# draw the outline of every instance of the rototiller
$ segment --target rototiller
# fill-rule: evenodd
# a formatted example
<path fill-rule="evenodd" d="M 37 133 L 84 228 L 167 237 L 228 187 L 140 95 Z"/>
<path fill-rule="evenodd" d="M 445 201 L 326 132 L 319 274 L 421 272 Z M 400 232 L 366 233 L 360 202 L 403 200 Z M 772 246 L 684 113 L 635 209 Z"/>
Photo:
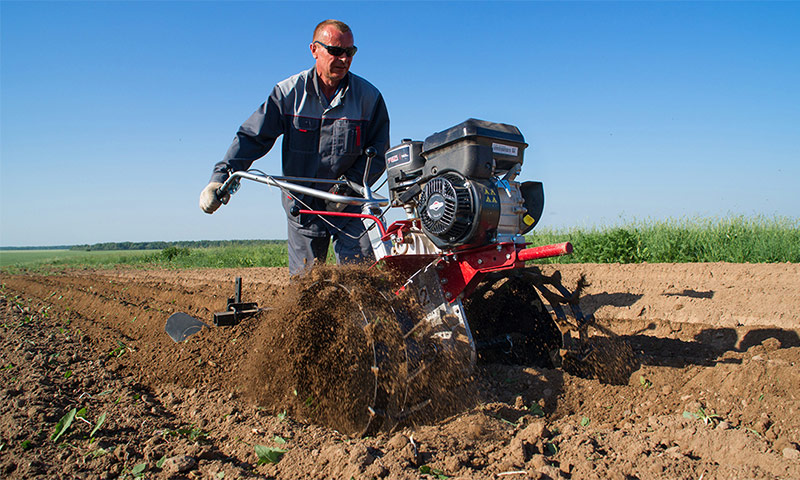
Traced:
<path fill-rule="evenodd" d="M 591 318 L 582 314 L 578 305 L 579 286 L 573 293 L 561 284 L 559 273 L 547 277 L 537 267 L 525 267 L 528 261 L 571 253 L 570 243 L 530 247 L 524 236 L 539 222 L 545 201 L 541 182 L 519 180 L 526 143 L 517 126 L 471 119 L 420 141 L 405 140 L 385 153 L 389 199 L 375 196 L 366 178 L 376 149 L 366 148 L 367 163 L 362 184 L 346 180 L 270 176 L 258 171 L 233 172 L 218 192 L 219 199 L 236 192 L 243 178 L 276 187 L 297 200 L 291 214 L 356 217 L 365 222 L 376 259 L 375 267 L 389 269 L 404 280 L 392 294 L 414 299 L 416 314 L 392 306 L 402 340 L 392 344 L 403 351 L 386 353 L 388 342 L 369 338 L 371 352 L 369 368 L 375 376 L 365 405 L 353 406 L 363 410 L 359 430 L 370 434 L 383 426 L 392 425 L 427 405 L 424 390 L 413 387 L 441 362 L 454 363 L 467 375 L 478 359 L 553 367 L 564 357 L 582 358 L 587 354 L 586 337 Z M 228 310 L 215 315 L 214 325 L 230 325 L 259 311 L 258 305 L 241 301 L 241 282 L 237 279 L 237 295 L 228 301 Z M 207 324 L 179 312 L 168 319 L 167 332 L 178 342 Z M 361 213 L 312 210 L 301 200 L 308 195 L 332 204 L 361 206 Z M 303 295 L 320 295 L 323 289 L 336 290 L 345 301 L 357 286 L 318 282 Z M 355 321 L 366 330 L 377 314 L 359 303 Z M 405 218 L 387 225 L 383 215 L 392 207 L 404 209 Z M 335 192 L 347 187 L 354 193 L 346 196 Z M 389 380 L 406 388 L 387 388 Z"/>

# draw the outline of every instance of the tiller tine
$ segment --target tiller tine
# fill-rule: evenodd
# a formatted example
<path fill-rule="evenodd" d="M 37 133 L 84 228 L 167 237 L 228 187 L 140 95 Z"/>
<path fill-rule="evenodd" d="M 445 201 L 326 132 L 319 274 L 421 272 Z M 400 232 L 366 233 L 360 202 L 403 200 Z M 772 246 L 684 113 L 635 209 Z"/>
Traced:
<path fill-rule="evenodd" d="M 580 293 L 588 284 L 583 276 L 579 279 L 575 291 L 571 292 L 561 283 L 561 275 L 558 271 L 549 276 L 542 273 L 537 269 L 526 269 L 525 273 L 531 279 L 532 283 L 549 305 L 555 317 L 555 322 L 562 335 L 562 347 L 559 353 L 562 358 L 570 357 L 579 361 L 584 361 L 592 352 L 592 347 L 588 340 L 588 327 L 594 324 L 595 320 L 593 315 L 584 315 L 579 306 Z M 566 304 L 569 308 L 573 321 L 571 321 L 563 308 Z M 554 288 L 556 292 L 552 291 L 548 286 Z M 577 337 L 572 333 L 577 331 Z"/>

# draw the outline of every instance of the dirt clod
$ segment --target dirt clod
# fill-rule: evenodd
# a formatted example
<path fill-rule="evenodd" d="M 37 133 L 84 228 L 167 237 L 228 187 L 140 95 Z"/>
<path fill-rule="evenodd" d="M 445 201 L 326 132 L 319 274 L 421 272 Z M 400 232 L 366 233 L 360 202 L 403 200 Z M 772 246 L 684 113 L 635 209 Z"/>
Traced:
<path fill-rule="evenodd" d="M 185 473 L 193 469 L 197 463 L 195 459 L 186 455 L 179 455 L 170 457 L 165 460 L 162 469 L 169 473 Z"/>

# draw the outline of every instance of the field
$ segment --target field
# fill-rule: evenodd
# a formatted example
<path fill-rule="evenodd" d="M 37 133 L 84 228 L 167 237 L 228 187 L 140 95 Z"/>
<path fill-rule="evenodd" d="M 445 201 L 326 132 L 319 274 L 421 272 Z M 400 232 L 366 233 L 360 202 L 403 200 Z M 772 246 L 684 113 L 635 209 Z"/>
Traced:
<path fill-rule="evenodd" d="M 633 348 L 634 362 L 621 382 L 606 383 L 557 370 L 498 364 L 480 364 L 472 380 L 475 392 L 447 415 L 360 440 L 308 421 L 295 403 L 259 404 L 249 392 L 251 387 L 279 381 L 272 371 L 251 368 L 259 356 L 267 355 L 254 332 L 288 333 L 297 319 L 278 311 L 232 327 L 205 330 L 181 344 L 174 344 L 163 332 L 165 319 L 176 310 L 207 320 L 233 294 L 233 277 L 243 276 L 245 300 L 256 300 L 263 306 L 281 306 L 293 295 L 285 268 L 187 269 L 144 268 L 64 269 L 42 272 L 2 273 L 0 379 L 0 475 L 4 478 L 431 478 L 564 478 L 661 479 L 800 478 L 800 336 L 800 265 L 795 263 L 597 264 L 543 265 L 545 273 L 560 269 L 568 286 L 584 274 L 591 285 L 584 292 L 582 308 L 598 318 L 597 337 L 608 336 Z"/>
<path fill-rule="evenodd" d="M 43 250 L 0 250 L 0 268 L 8 267 L 27 268 L 36 267 L 41 265 L 56 266 L 64 264 L 100 264 L 123 263 L 127 258 L 140 257 L 148 253 L 153 253 L 140 250 L 87 252 L 76 250 Z"/>

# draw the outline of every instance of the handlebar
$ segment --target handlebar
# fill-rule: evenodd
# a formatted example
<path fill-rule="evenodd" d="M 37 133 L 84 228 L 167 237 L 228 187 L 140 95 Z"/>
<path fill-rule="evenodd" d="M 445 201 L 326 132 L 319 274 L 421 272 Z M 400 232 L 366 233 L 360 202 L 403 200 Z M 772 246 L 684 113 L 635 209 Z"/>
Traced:
<path fill-rule="evenodd" d="M 340 180 L 283 176 L 273 176 L 246 171 L 233 172 L 223 184 L 215 193 L 217 197 L 223 204 L 227 203 L 227 196 L 233 194 L 238 190 L 241 178 L 321 199 L 326 201 L 343 204 L 360 206 L 369 205 L 384 207 L 389 205 L 389 200 L 382 197 L 375 196 L 369 186 L 368 177 L 372 158 L 378 153 L 374 147 L 368 147 L 365 151 L 367 158 L 366 166 L 362 186 L 348 180 Z M 363 197 L 354 197 L 341 195 L 301 185 L 297 182 L 337 185 L 347 185 L 363 195 Z"/>

